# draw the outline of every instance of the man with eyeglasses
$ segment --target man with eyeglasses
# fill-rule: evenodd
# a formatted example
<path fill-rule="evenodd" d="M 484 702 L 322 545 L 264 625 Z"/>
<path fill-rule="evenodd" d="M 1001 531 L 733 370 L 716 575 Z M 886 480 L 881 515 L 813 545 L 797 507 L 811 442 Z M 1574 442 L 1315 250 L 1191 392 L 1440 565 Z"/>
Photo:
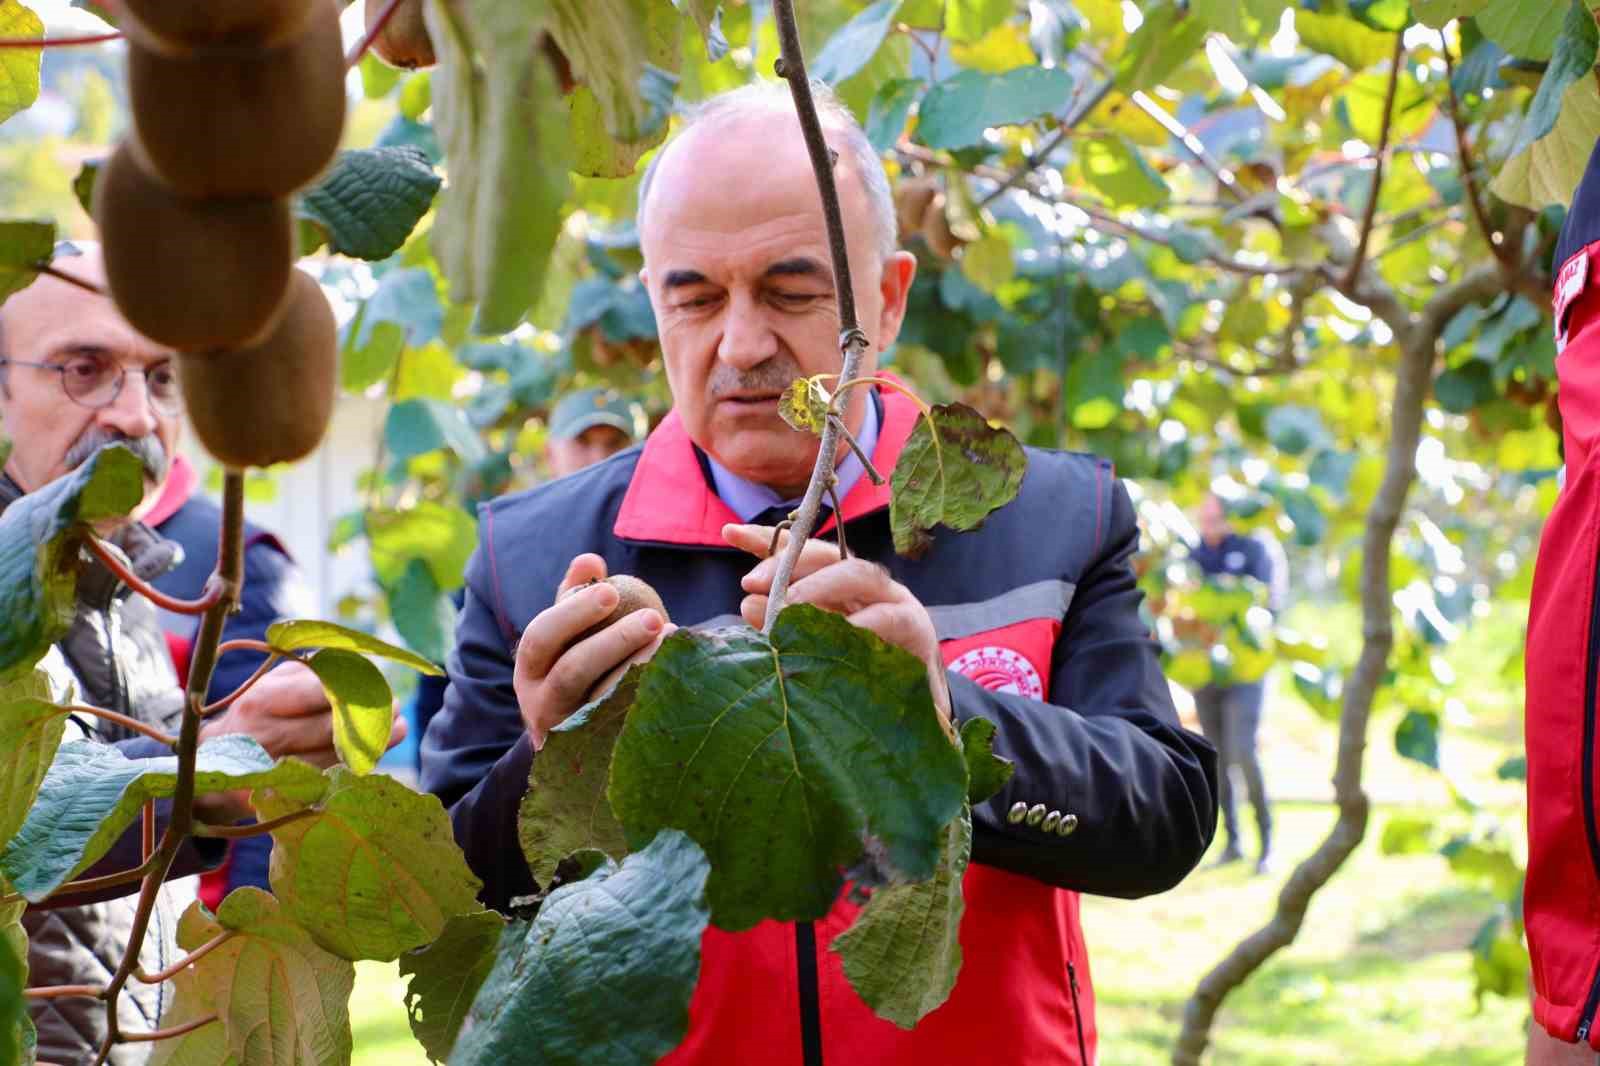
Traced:
<path fill-rule="evenodd" d="M 137 334 L 98 290 L 105 281 L 96 249 L 56 258 L 55 269 L 83 284 L 44 275 L 0 306 L 0 420 L 14 447 L 0 475 L 0 508 L 66 474 L 110 442 L 128 446 L 144 465 L 146 495 L 127 521 L 101 534 L 125 555 L 130 571 L 151 582 L 175 565 L 180 550 L 146 523 L 167 477 L 181 425 L 182 406 L 173 354 Z M 73 627 L 42 661 L 58 694 L 75 685 L 78 700 L 109 709 L 176 734 L 185 702 L 154 605 L 132 591 L 96 558 L 82 559 Z M 25 913 L 31 985 L 99 985 L 119 965 L 131 935 L 136 885 L 53 901 Z M 319 681 L 300 663 L 277 667 L 201 729 L 201 740 L 228 733 L 249 733 L 273 756 L 295 755 L 322 766 L 333 763 L 331 713 Z M 40 1060 L 66 1063 L 92 1061 L 106 1035 L 104 1004 L 93 998 L 30 1000 Z M 158 903 L 138 962 L 145 973 L 161 970 L 177 958 L 174 935 L 181 900 L 170 885 Z M 73 719 L 69 737 L 115 744 L 131 759 L 169 755 L 167 747 L 99 719 Z M 134 985 L 120 999 L 124 1032 L 149 1031 L 158 1023 L 167 985 Z M 208 821 L 230 824 L 251 813 L 241 795 L 197 797 L 196 815 Z M 131 869 L 140 863 L 140 833 L 136 826 L 85 877 Z M 195 873 L 221 859 L 219 841 L 189 842 L 180 854 L 173 876 Z M 151 1045 L 131 1042 L 114 1047 L 108 1061 L 116 1066 L 145 1062 Z M 403 736 L 403 723 L 397 721 L 391 744 Z"/>

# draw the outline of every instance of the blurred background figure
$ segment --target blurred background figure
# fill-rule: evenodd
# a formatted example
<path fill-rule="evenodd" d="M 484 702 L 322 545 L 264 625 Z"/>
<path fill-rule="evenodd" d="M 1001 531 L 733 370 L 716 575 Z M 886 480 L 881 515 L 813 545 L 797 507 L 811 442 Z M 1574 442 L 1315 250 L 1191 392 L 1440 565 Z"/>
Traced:
<path fill-rule="evenodd" d="M 1258 752 L 1258 736 L 1265 691 L 1265 679 L 1229 684 L 1208 684 L 1194 693 L 1197 714 L 1203 731 L 1219 752 L 1220 801 L 1227 840 L 1218 864 L 1235 862 L 1243 858 L 1235 789 L 1231 780 L 1234 767 L 1241 773 L 1256 816 L 1260 843 L 1256 871 L 1262 874 L 1271 871 L 1271 813 Z M 1274 576 L 1273 554 L 1262 534 L 1247 536 L 1235 532 L 1229 524 L 1225 504 L 1214 492 L 1206 494 L 1195 517 L 1200 540 L 1191 549 L 1191 558 L 1207 578 L 1224 575 L 1252 577 L 1267 587 L 1269 608 L 1280 610 L 1284 582 Z"/>

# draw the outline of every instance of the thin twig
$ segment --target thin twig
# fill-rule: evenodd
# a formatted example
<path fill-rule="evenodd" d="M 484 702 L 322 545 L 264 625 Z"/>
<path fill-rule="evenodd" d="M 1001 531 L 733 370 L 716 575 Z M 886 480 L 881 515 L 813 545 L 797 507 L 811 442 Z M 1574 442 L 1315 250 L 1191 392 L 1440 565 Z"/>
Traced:
<path fill-rule="evenodd" d="M 177 743 L 177 738 L 163 732 L 147 724 L 120 713 L 101 708 L 79 704 L 61 706 L 61 710 L 68 714 L 82 714 L 103 719 L 114 723 L 171 747 Z"/>
<path fill-rule="evenodd" d="M 1364 266 L 1383 181 L 1387 151 L 1392 129 L 1394 106 L 1400 74 L 1403 66 L 1405 53 L 1404 35 L 1397 32 L 1391 70 L 1385 98 L 1383 116 L 1371 185 L 1355 253 L 1346 272 L 1343 288 L 1353 288 Z"/>
<path fill-rule="evenodd" d="M 1092 94 L 1062 122 L 1052 137 L 1025 158 L 1022 164 L 995 188 L 983 197 L 977 205 L 980 210 L 1020 183 L 1025 177 L 1047 160 L 1051 154 L 1072 135 L 1076 127 L 1095 110 L 1111 91 L 1115 83 L 1114 79 L 1108 76 L 1100 83 Z"/>
<path fill-rule="evenodd" d="M 124 36 L 119 31 L 99 34 L 65 37 L 39 38 L 0 38 L 0 49 L 49 48 L 85 46 L 120 40 Z"/>
<path fill-rule="evenodd" d="M 1482 237 L 1497 260 L 1507 267 L 1512 265 L 1512 251 L 1496 240 L 1496 233 L 1489 219 L 1476 174 L 1476 166 L 1467 137 L 1459 100 L 1454 83 L 1454 66 L 1448 43 L 1445 39 L 1441 50 L 1446 72 L 1445 80 L 1448 91 L 1448 109 L 1454 133 L 1465 196 Z"/>
<path fill-rule="evenodd" d="M 251 639 L 235 639 L 221 643 L 215 651 L 218 657 L 232 651 L 254 651 L 281 655 L 283 654 L 267 642 Z"/>
<path fill-rule="evenodd" d="M 838 416 L 830 413 L 829 419 L 838 422 L 836 428 L 843 440 L 851 449 L 874 485 L 884 485 L 885 479 L 877 470 L 858 442 Z"/>
<path fill-rule="evenodd" d="M 237 930 L 225 929 L 195 950 L 164 969 L 154 974 L 146 974 L 142 971 L 135 971 L 135 978 L 143 984 L 157 984 L 170 980 L 183 970 L 197 962 L 206 955 L 237 935 Z"/>
<path fill-rule="evenodd" d="M 213 578 L 208 580 L 205 591 L 199 599 L 187 600 L 169 596 L 161 592 L 132 572 L 111 546 L 94 536 L 86 538 L 86 545 L 118 579 L 162 609 L 189 615 L 201 615 L 222 599 L 222 590 Z"/>
<path fill-rule="evenodd" d="M 272 668 L 284 658 L 280 652 L 272 652 L 249 678 L 231 693 L 205 706 L 201 711 L 204 716 L 209 717 L 227 708 L 251 688 Z"/>
<path fill-rule="evenodd" d="M 238 839 L 266 835 L 279 827 L 322 813 L 314 808 L 304 808 L 267 821 L 235 826 L 220 826 L 197 821 L 192 827 L 191 831 L 195 836 L 226 839 Z"/>
<path fill-rule="evenodd" d="M 50 900 L 117 887 L 139 880 L 149 872 L 151 864 L 147 862 L 136 868 L 109 875 L 69 882 L 61 886 L 45 897 Z M 0 897 L 0 907 L 25 900 L 21 893 L 12 893 Z"/>
<path fill-rule="evenodd" d="M 400 5 L 405 0 L 389 0 L 359 41 L 351 49 L 346 57 L 346 69 L 355 67 L 381 33 Z"/>
<path fill-rule="evenodd" d="M 155 800 L 147 800 L 142 809 L 141 820 L 141 864 L 148 863 L 154 851 L 155 843 Z"/>
<path fill-rule="evenodd" d="M 848 560 L 850 556 L 846 536 L 844 517 L 837 492 L 837 481 L 836 477 L 829 477 L 827 484 L 827 492 L 831 502 L 835 525 L 838 535 L 840 558 L 841 562 Z"/>
<path fill-rule="evenodd" d="M 48 261 L 33 263 L 33 268 L 41 273 L 99 296 L 107 295 L 105 290 L 97 284 L 58 268 Z"/>
<path fill-rule="evenodd" d="M 24 989 L 24 997 L 34 999 L 79 998 L 101 998 L 107 989 L 103 986 L 80 984 L 48 986 L 33 987 Z"/>
<path fill-rule="evenodd" d="M 182 1024 L 165 1029 L 123 1034 L 123 1040 L 130 1042 L 151 1042 L 175 1038 L 181 1036 L 219 1020 L 218 1014 L 213 1013 L 204 1017 Z"/>

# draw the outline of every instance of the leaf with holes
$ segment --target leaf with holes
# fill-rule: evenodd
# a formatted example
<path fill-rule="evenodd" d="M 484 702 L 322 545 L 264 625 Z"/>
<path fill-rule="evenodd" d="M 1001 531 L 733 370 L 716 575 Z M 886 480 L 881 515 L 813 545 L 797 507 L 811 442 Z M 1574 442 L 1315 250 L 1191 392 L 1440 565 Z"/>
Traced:
<path fill-rule="evenodd" d="M 42 48 L 0 48 L 0 123 L 33 105 L 40 93 L 41 83 Z M 38 15 L 17 0 L 0 0 L 0 37 L 21 40 L 37 40 L 45 35 L 45 27 Z"/>
<path fill-rule="evenodd" d="M 297 197 L 295 213 L 320 227 L 332 252 L 372 261 L 383 260 L 398 250 L 430 207 L 442 183 L 425 154 L 415 147 L 379 147 L 341 151 L 327 174 Z"/>
<path fill-rule="evenodd" d="M 818 920 L 830 910 L 848 870 L 866 885 L 930 877 L 937 865 L 941 831 L 959 809 L 966 790 L 965 763 L 940 725 L 922 662 L 833 614 L 804 604 L 782 610 L 770 637 L 744 626 L 677 632 L 667 639 L 641 674 L 639 692 L 614 750 L 609 796 L 633 848 L 649 842 L 661 828 L 681 829 L 702 845 L 713 865 L 707 894 L 717 926 L 734 932 L 766 920 Z"/>
<path fill-rule="evenodd" d="M 369 773 L 387 750 L 393 723 L 393 696 L 386 678 L 368 659 L 351 651 L 324 648 L 306 662 L 321 682 L 332 710 L 334 745 L 342 761 L 357 775 Z"/>
<path fill-rule="evenodd" d="M 449 918 L 479 910 L 475 897 L 482 884 L 473 876 L 453 838 L 449 819 L 436 796 L 418 793 L 386 775 L 358 776 L 339 766 L 327 771 L 327 794 L 310 802 L 288 789 L 259 789 L 251 799 L 263 821 L 312 807 L 316 813 L 287 823 L 275 830 L 269 880 L 287 915 L 304 927 L 325 949 L 348 959 L 391 959 L 437 938 Z"/>
<path fill-rule="evenodd" d="M 511 924 L 502 935 L 494 968 L 480 990 L 450 1060 L 453 1066 L 494 1066 L 526 1060 L 529 1049 L 536 1049 L 543 1066 L 651 1066 L 680 1043 L 689 1026 L 688 1006 L 700 973 L 700 943 L 708 918 L 704 897 L 709 869 L 705 853 L 687 836 L 667 829 L 620 865 L 606 864 L 581 881 L 553 891 L 531 924 Z"/>
<path fill-rule="evenodd" d="M 478 992 L 493 967 L 499 942 L 507 923 L 498 913 L 485 910 L 450 918 L 438 938 L 426 946 L 403 953 L 399 959 L 399 976 L 409 979 L 404 999 L 412 1032 L 428 1056 L 437 1063 L 448 1060 L 463 1023 Z"/>
<path fill-rule="evenodd" d="M 432 663 L 410 652 L 365 633 L 320 620 L 295 620 L 275 623 L 267 630 L 267 642 L 276 651 L 286 654 L 301 650 L 315 648 L 351 651 L 393 660 L 425 674 L 441 675 L 442 671 Z"/>
<path fill-rule="evenodd" d="M 30 902 L 39 902 L 59 886 L 100 858 L 132 823 L 147 800 L 171 797 L 177 784 L 177 756 L 130 759 L 114 746 L 88 741 L 70 741 L 61 745 L 23 826 L 0 853 L 0 871 Z M 320 775 L 309 764 L 291 758 L 275 763 L 254 739 L 235 733 L 202 743 L 197 754 L 195 788 L 197 794 L 252 788 L 273 782 L 285 787 L 320 788 Z"/>
<path fill-rule="evenodd" d="M 789 384 L 780 398 L 778 413 L 792 429 L 818 436 L 822 434 L 830 408 L 832 398 L 821 380 L 821 376 L 807 378 L 797 378 Z"/>
<path fill-rule="evenodd" d="M 624 830 L 614 814 L 607 794 L 615 744 L 635 699 L 643 666 L 631 666 L 613 688 L 552 729 L 533 762 L 528 790 L 521 803 L 518 819 L 519 840 L 533 876 L 539 884 L 549 886 L 559 862 L 579 849 L 598 849 L 617 859 L 628 852 Z"/>
<path fill-rule="evenodd" d="M 962 532 L 977 529 L 990 513 L 1016 498 L 1028 461 L 1021 445 L 1008 431 L 991 427 L 977 411 L 960 403 L 934 406 L 930 415 L 919 419 L 897 462 L 891 480 L 891 524 L 896 552 L 916 557 L 931 544 L 930 531 L 939 524 Z"/>

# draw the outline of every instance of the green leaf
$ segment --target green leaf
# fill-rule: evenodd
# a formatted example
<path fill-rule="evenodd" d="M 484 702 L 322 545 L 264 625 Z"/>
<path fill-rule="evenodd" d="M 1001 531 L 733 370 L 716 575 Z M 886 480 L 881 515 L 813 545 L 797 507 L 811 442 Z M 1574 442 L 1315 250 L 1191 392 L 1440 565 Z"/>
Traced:
<path fill-rule="evenodd" d="M 27 937 L 20 924 L 23 907 L 16 905 L 0 907 L 0 1062 L 21 1063 L 32 1060 L 24 1055 L 25 1033 L 32 1028 L 24 990 L 28 984 Z M 0 878 L 0 893 L 9 893 L 9 888 Z"/>
<path fill-rule="evenodd" d="M 327 793 L 313 805 L 317 814 L 288 822 L 274 830 L 270 882 L 285 911 L 325 949 L 348 959 L 390 959 L 437 939 L 449 918 L 479 910 L 476 895 L 482 883 L 472 874 L 454 840 L 449 818 L 436 796 L 417 792 L 387 775 L 358 776 L 339 766 L 327 771 Z M 307 808 L 303 796 L 271 787 L 257 790 L 251 799 L 263 821 Z"/>
<path fill-rule="evenodd" d="M 1246 40 L 1246 12 L 1241 0 L 1192 0 L 1191 7 L 1192 15 L 1203 22 L 1210 29 L 1223 34 L 1235 41 L 1242 42 Z"/>
<path fill-rule="evenodd" d="M 1496 777 L 1500 780 L 1513 781 L 1527 781 L 1527 761 L 1525 755 L 1511 756 L 1503 761 L 1496 771 Z"/>
<path fill-rule="evenodd" d="M 179 1037 L 155 1042 L 148 1066 L 238 1066 L 238 1059 L 229 1049 L 227 1029 L 220 1019 L 216 1022 L 203 1025 Z M 170 1004 L 160 1017 L 160 1028 L 174 1028 L 218 1013 L 210 991 L 193 967 L 180 970 L 172 979 Z"/>
<path fill-rule="evenodd" d="M 1513 1000 L 1526 999 L 1531 964 L 1524 937 L 1518 923 L 1502 909 L 1487 919 L 1474 936 L 1471 947 L 1476 996 L 1480 1005 L 1484 995 L 1492 994 Z"/>
<path fill-rule="evenodd" d="M 831 396 L 819 377 L 797 378 L 788 385 L 780 397 L 778 412 L 783 420 L 793 429 L 821 437 L 830 411 Z"/>
<path fill-rule="evenodd" d="M 0 841 L 9 841 L 22 825 L 59 746 L 66 724 L 66 710 L 54 702 L 50 676 L 45 670 L 37 669 L 0 685 Z"/>
<path fill-rule="evenodd" d="M 1537 210 L 1553 204 L 1565 205 L 1569 203 L 1585 168 L 1596 141 L 1600 139 L 1600 96 L 1592 79 L 1581 78 L 1566 89 L 1555 126 L 1546 136 L 1535 142 L 1524 152 L 1506 162 L 1490 188 L 1496 195 L 1507 202 Z"/>
<path fill-rule="evenodd" d="M 364 326 L 367 309 L 364 304 L 346 328 L 340 363 L 340 386 L 347 391 L 360 392 L 388 377 L 405 347 L 406 333 L 400 324 L 392 321 L 375 321 L 369 329 Z"/>
<path fill-rule="evenodd" d="M 1352 14 L 1364 24 L 1380 31 L 1397 32 L 1403 31 L 1412 23 L 1408 0 L 1349 0 L 1349 6 Z"/>
<path fill-rule="evenodd" d="M 653 134 L 640 139 L 628 141 L 615 139 L 607 129 L 599 100 L 588 86 L 579 84 L 568 98 L 569 118 L 574 157 L 573 170 L 582 175 L 604 178 L 623 178 L 631 175 L 644 155 L 664 141 L 668 132 L 667 124 L 660 124 Z"/>
<path fill-rule="evenodd" d="M 0 221 L 0 301 L 28 286 L 37 278 L 39 265 L 50 262 L 56 240 L 56 225 L 50 221 Z M 0 0 L 1 5 L 8 0 Z"/>
<path fill-rule="evenodd" d="M 903 133 L 912 107 L 922 92 L 923 80 L 916 78 L 900 78 L 887 81 L 880 87 L 870 103 L 865 129 L 872 146 L 881 153 L 886 152 L 896 144 Z"/>
<path fill-rule="evenodd" d="M 100 171 L 104 164 L 104 159 L 84 161 L 80 166 L 78 173 L 74 178 L 72 186 L 75 197 L 86 213 L 92 215 L 93 191 Z"/>
<path fill-rule="evenodd" d="M 1285 513 L 1294 526 L 1294 541 L 1299 546 L 1310 547 L 1320 543 L 1327 533 L 1328 521 L 1320 506 L 1310 494 L 1302 491 L 1289 491 L 1282 494 L 1282 502 Z"/>
<path fill-rule="evenodd" d="M 296 215 L 316 222 L 327 235 L 330 249 L 336 253 L 372 261 L 385 259 L 401 248 L 430 206 L 442 183 L 424 153 L 414 147 L 382 147 L 341 151 L 327 174 L 316 184 L 303 192 L 296 203 Z"/>
<path fill-rule="evenodd" d="M 371 50 L 363 55 L 358 67 L 364 96 L 370 100 L 381 99 L 389 94 L 398 83 L 402 75 L 400 70 L 385 63 Z"/>
<path fill-rule="evenodd" d="M 1158 0 L 1145 7 L 1143 22 L 1128 41 L 1116 66 L 1114 88 L 1129 95 L 1137 90 L 1150 89 L 1164 82 L 1203 47 L 1207 26 L 1205 22 L 1169 0 Z"/>
<path fill-rule="evenodd" d="M 1000 233 L 996 231 L 964 247 L 961 254 L 961 272 L 979 288 L 988 293 L 993 293 L 1016 276 L 1016 267 L 1010 242 Z"/>
<path fill-rule="evenodd" d="M 144 495 L 143 474 L 139 460 L 124 445 L 107 446 L 71 472 L 11 503 L 0 516 L 0 683 L 29 670 L 70 627 L 76 610 L 76 556 L 91 522 L 128 513 Z"/>
<path fill-rule="evenodd" d="M 831 85 L 836 85 L 854 75 L 870 61 L 888 34 L 902 0 L 877 0 L 857 14 L 830 38 L 809 66 L 808 74 Z"/>
<path fill-rule="evenodd" d="M 964 912 L 962 881 L 970 857 L 972 828 L 969 811 L 964 808 L 944 829 L 939 862 L 933 877 L 917 883 L 891 885 L 876 890 L 851 927 L 834 939 L 830 948 L 840 955 L 845 975 L 859 996 L 881 1017 L 908 1031 L 946 1001 L 956 982 L 963 958 L 958 929 Z"/>
<path fill-rule="evenodd" d="M 294 620 L 275 623 L 267 630 L 267 641 L 275 651 L 285 654 L 304 649 L 317 648 L 338 649 L 383 657 L 411 667 L 425 674 L 441 675 L 442 671 L 432 663 L 412 653 L 364 633 L 321 620 Z"/>
<path fill-rule="evenodd" d="M 399 581 L 411 559 L 420 557 L 426 560 L 441 590 L 452 590 L 461 586 L 466 563 L 477 546 L 477 524 L 473 515 L 462 507 L 425 500 L 403 510 L 374 512 L 367 516 L 366 524 L 374 570 L 382 583 L 391 585 Z"/>
<path fill-rule="evenodd" d="M 1434 849 L 1433 839 L 1436 826 L 1434 818 L 1396 814 L 1390 816 L 1385 823 L 1380 842 L 1380 852 L 1385 856 L 1392 856 L 1424 853 Z"/>
<path fill-rule="evenodd" d="M 1525 59 L 1550 60 L 1562 30 L 1566 7 L 1557 0 L 1493 0 L 1476 17 L 1477 25 L 1484 35 L 1512 55 Z"/>
<path fill-rule="evenodd" d="M 43 48 L 7 48 L 0 51 L 0 123 L 31 106 L 39 96 Z M 0 0 L 0 37 L 23 40 L 44 38 L 45 29 L 42 20 L 31 10 L 16 0 Z"/>
<path fill-rule="evenodd" d="M 619 141 L 636 141 L 649 137 L 665 126 L 666 115 L 655 110 L 640 84 L 650 66 L 671 75 L 679 68 L 679 17 L 661 0 L 547 0 L 549 32 L 570 62 L 575 78 L 595 93 L 608 133 Z"/>
<path fill-rule="evenodd" d="M 1323 445 L 1328 439 L 1328 433 L 1324 425 L 1320 411 L 1316 408 L 1292 405 L 1280 405 L 1273 408 L 1266 418 L 1266 431 L 1269 441 L 1280 451 L 1287 455 L 1298 456 Z"/>
<path fill-rule="evenodd" d="M 1011 761 L 993 754 L 993 741 L 996 731 L 994 724 L 986 719 L 972 718 L 963 724 L 960 730 L 962 749 L 967 771 L 969 804 L 978 804 L 998 793 L 1009 781 L 1016 769 Z"/>
<path fill-rule="evenodd" d="M 1392 57 L 1394 50 L 1394 35 L 1371 29 L 1352 18 L 1337 14 L 1323 14 L 1298 8 L 1294 13 L 1295 26 L 1302 44 L 1309 49 L 1333 57 L 1353 71 L 1362 71 Z"/>
<path fill-rule="evenodd" d="M 1586 78 L 1594 68 L 1597 49 L 1600 39 L 1593 16 L 1581 0 L 1571 0 L 1563 31 L 1555 45 L 1553 56 L 1526 114 L 1508 155 L 1514 156 L 1526 150 L 1535 142 L 1552 131 L 1558 120 L 1561 102 L 1568 87 L 1581 78 Z"/>
<path fill-rule="evenodd" d="M 455 304 L 477 303 L 473 331 L 489 335 L 513 330 L 543 292 L 545 272 L 564 219 L 570 184 L 570 129 L 553 71 L 545 62 L 531 62 L 543 20 L 529 17 L 522 5 L 495 0 L 463 0 L 449 5 L 429 3 L 424 6 L 427 27 L 438 57 L 433 79 L 433 123 L 449 161 L 451 184 L 441 195 L 432 234 L 433 247 Z"/>
<path fill-rule="evenodd" d="M 687 836 L 667 829 L 619 866 L 604 866 L 582 881 L 555 890 L 531 924 L 514 923 L 502 934 L 497 962 L 474 1002 L 468 1022 L 450 1059 L 452 1066 L 496 1066 L 526 1060 L 529 1049 L 536 1049 L 542 1066 L 651 1066 L 679 1044 L 688 1030 L 688 1005 L 700 973 L 700 943 L 709 917 L 704 901 L 709 866 L 704 852 Z"/>
<path fill-rule="evenodd" d="M 923 663 L 836 615 L 803 604 L 784 608 L 769 638 L 743 625 L 706 631 L 679 630 L 665 641 L 641 676 L 637 699 L 615 748 L 609 793 L 612 807 L 635 848 L 664 828 L 682 829 L 702 845 L 713 865 L 708 895 L 717 926 L 735 932 L 765 919 L 814 920 L 829 912 L 847 871 L 863 884 L 928 878 L 937 865 L 941 831 L 958 810 L 965 792 L 965 764 L 938 721 Z"/>
<path fill-rule="evenodd" d="M 1463 19 L 1477 15 L 1487 7 L 1492 0 L 1412 0 L 1411 7 L 1416 20 L 1434 29 L 1443 29 L 1452 19 Z"/>
<path fill-rule="evenodd" d="M 356 333 L 356 344 L 364 345 L 370 342 L 372 333 L 383 322 L 394 322 L 403 330 L 405 345 L 420 348 L 439 337 L 443 322 L 443 312 L 434 275 L 421 267 L 387 271 L 381 278 L 377 288 L 364 304 L 361 329 Z"/>
<path fill-rule="evenodd" d="M 392 622 L 408 645 L 435 664 L 444 662 L 454 644 L 456 609 L 450 597 L 440 589 L 426 561 L 420 558 L 413 558 L 407 564 L 399 580 L 388 590 L 388 603 Z"/>
<path fill-rule="evenodd" d="M 214 917 L 198 901 L 190 905 L 178 923 L 178 947 L 191 952 L 230 929 L 234 935 L 194 963 L 195 985 L 221 1017 L 227 1048 L 237 1062 L 251 1066 L 348 1066 L 353 1048 L 347 1007 L 354 984 L 354 966 L 320 949 L 267 892 L 244 886 L 226 896 Z M 224 1066 L 225 1061 L 192 1059 L 193 1066 Z"/>
<path fill-rule="evenodd" d="M 1439 770 L 1439 716 L 1436 712 L 1411 709 L 1404 715 L 1395 731 L 1395 748 L 1398 754 L 1436 770 Z"/>
<path fill-rule="evenodd" d="M 384 433 L 387 444 L 396 460 L 405 460 L 442 448 L 447 448 L 466 463 L 475 464 L 483 460 L 487 453 L 482 439 L 469 423 L 460 408 L 438 400 L 428 399 L 413 399 L 394 404 L 387 415 Z"/>
<path fill-rule="evenodd" d="M 899 458 L 891 478 L 891 523 L 896 553 L 914 556 L 929 547 L 933 527 L 942 525 L 958 531 L 977 530 L 991 512 L 1011 501 L 1019 490 L 1028 460 L 1020 444 L 1008 431 L 991 427 L 974 409 L 958 403 L 934 406 L 929 416 L 919 419 Z"/>
<path fill-rule="evenodd" d="M 944 15 L 944 33 L 952 42 L 969 43 L 978 41 L 1006 20 L 1016 6 L 1011 0 L 946 0 Z"/>
<path fill-rule="evenodd" d="M 325 648 L 312 656 L 306 663 L 321 681 L 332 710 L 334 743 L 341 760 L 357 775 L 369 773 L 387 750 L 393 723 L 393 694 L 381 671 L 363 656 L 349 651 Z"/>
<path fill-rule="evenodd" d="M 996 75 L 964 70 L 931 86 L 921 102 L 916 138 L 932 148 L 958 148 L 979 143 L 988 127 L 1024 122 L 1062 107 L 1069 100 L 1073 85 L 1072 77 L 1060 68 L 1024 68 Z"/>
<path fill-rule="evenodd" d="M 0 871 L 30 902 L 37 902 L 102 856 L 136 817 L 146 800 L 171 797 L 177 782 L 177 756 L 130 759 L 114 746 L 88 741 L 71 741 L 61 745 L 24 824 L 0 854 Z M 290 758 L 275 764 L 258 743 L 248 736 L 236 734 L 219 737 L 201 745 L 197 754 L 196 794 L 257 787 L 269 783 L 306 787 L 320 777 L 310 765 Z"/>
<path fill-rule="evenodd" d="M 1104 137 L 1085 140 L 1079 148 L 1080 163 L 1085 176 L 1094 187 L 1116 205 L 1131 207 L 1153 207 L 1170 199 L 1170 190 L 1164 179 L 1143 159 L 1141 154 L 1119 137 Z"/>
<path fill-rule="evenodd" d="M 401 88 L 399 99 L 399 108 L 402 115 L 411 122 L 420 122 L 423 115 L 431 105 L 431 71 L 420 70 L 407 77 Z"/>
<path fill-rule="evenodd" d="M 412 1032 L 431 1060 L 442 1063 L 448 1059 L 472 1003 L 495 963 L 496 950 L 507 921 L 494 911 L 485 910 L 449 918 L 440 936 L 427 946 L 403 953 L 399 959 L 399 975 L 409 979 L 405 1001 Z"/>
<path fill-rule="evenodd" d="M 613 810 L 607 794 L 615 746 L 637 694 L 642 666 L 631 666 L 616 685 L 551 730 L 532 764 L 529 786 L 519 808 L 518 837 L 536 883 L 550 885 L 558 864 L 570 854 L 581 849 L 598 849 L 615 858 L 628 853 L 626 835 Z"/>
<path fill-rule="evenodd" d="M 1473 359 L 1460 366 L 1442 371 L 1434 381 L 1434 393 L 1440 407 L 1452 413 L 1465 413 L 1482 404 L 1493 401 L 1499 395 L 1494 381 L 1492 365 L 1482 360 Z"/>

